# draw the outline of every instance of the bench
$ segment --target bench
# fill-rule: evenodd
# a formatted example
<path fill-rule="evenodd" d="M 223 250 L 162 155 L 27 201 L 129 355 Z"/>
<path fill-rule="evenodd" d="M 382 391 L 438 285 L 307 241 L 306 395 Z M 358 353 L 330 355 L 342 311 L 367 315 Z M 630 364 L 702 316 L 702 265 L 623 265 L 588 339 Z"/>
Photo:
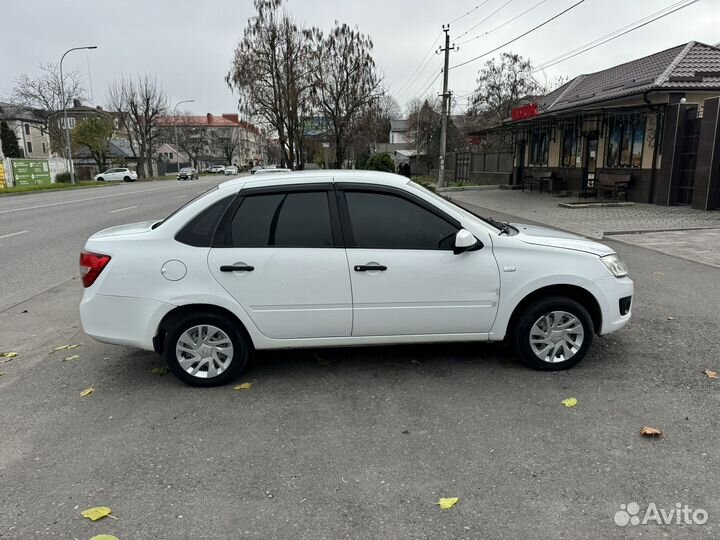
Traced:
<path fill-rule="evenodd" d="M 627 191 L 631 178 L 630 174 L 599 173 L 595 182 L 596 198 L 601 192 L 605 193 L 607 192 L 611 193 L 613 198 L 619 199 L 621 194 L 623 200 L 627 200 Z"/>
<path fill-rule="evenodd" d="M 544 173 L 537 177 L 530 175 L 523 177 L 521 190 L 524 191 L 526 184 L 530 186 L 530 192 L 532 192 L 533 185 L 537 185 L 539 193 L 542 193 L 542 189 L 543 185 L 549 186 L 553 178 L 553 172 L 549 173 Z"/>
<path fill-rule="evenodd" d="M 537 177 L 530 175 L 523 178 L 522 185 L 522 190 L 523 192 L 526 184 L 530 186 L 531 193 L 533 185 L 537 185 L 541 194 L 542 190 L 542 186 L 547 186 L 548 192 L 553 193 L 559 189 L 563 189 L 564 183 L 563 179 L 555 175 L 554 171 L 549 173 L 544 173 Z"/>

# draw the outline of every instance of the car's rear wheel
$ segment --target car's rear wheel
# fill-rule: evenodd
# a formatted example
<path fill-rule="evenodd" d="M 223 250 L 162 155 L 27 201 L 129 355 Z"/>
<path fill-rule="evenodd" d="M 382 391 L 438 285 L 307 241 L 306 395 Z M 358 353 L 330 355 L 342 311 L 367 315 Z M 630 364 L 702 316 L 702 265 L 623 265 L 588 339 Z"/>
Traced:
<path fill-rule="evenodd" d="M 126 182 L 131 182 L 134 180 L 131 177 L 127 176 L 125 176 L 123 180 Z"/>
<path fill-rule="evenodd" d="M 198 313 L 187 315 L 178 320 L 167 332 L 164 347 L 164 352 L 168 366 L 179 379 L 192 386 L 207 387 L 225 384 L 235 378 L 247 364 L 251 347 L 249 339 L 238 327 L 236 323 L 223 316 L 213 313 Z"/>
<path fill-rule="evenodd" d="M 567 369 L 579 363 L 586 355 L 592 342 L 594 329 L 592 320 L 586 309 L 580 303 L 570 298 L 557 296 L 538 299 L 527 306 L 516 321 L 511 335 L 513 349 L 520 360 L 531 368 L 548 371 Z"/>

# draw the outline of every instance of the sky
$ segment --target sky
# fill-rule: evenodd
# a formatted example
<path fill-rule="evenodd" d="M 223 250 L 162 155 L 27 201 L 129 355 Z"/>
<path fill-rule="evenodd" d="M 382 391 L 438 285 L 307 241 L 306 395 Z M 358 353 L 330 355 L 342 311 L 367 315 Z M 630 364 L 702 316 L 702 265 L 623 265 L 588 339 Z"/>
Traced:
<path fill-rule="evenodd" d="M 179 109 L 197 114 L 237 112 L 237 100 L 225 82 L 235 46 L 254 10 L 250 0 L 0 0 L 0 101 L 11 94 L 15 79 L 23 73 L 34 74 L 39 63 L 58 62 L 65 49 L 96 44 L 97 50 L 72 52 L 65 58 L 64 69 L 80 71 L 91 104 L 105 106 L 108 85 L 117 77 L 139 73 L 155 74 L 173 103 L 191 98 L 195 102 L 181 105 Z M 451 42 L 466 42 L 450 53 L 450 66 L 461 63 L 490 51 L 572 5 L 579 0 L 547 0 L 511 23 L 485 34 L 534 5 L 538 0 L 288 0 L 286 6 L 300 24 L 330 30 L 336 21 L 355 25 L 374 40 L 374 59 L 389 92 L 403 108 L 413 98 L 440 93 L 442 55 L 426 54 L 440 43 L 441 25 L 450 23 Z M 449 88 L 458 98 L 457 113 L 474 89 L 478 71 L 485 61 L 506 51 L 515 51 L 538 65 L 677 2 L 673 0 L 584 0 L 579 6 L 496 53 L 449 71 Z M 720 43 L 720 0 L 701 0 L 687 8 L 535 75 L 540 80 L 590 73 L 692 40 L 713 44 Z"/>

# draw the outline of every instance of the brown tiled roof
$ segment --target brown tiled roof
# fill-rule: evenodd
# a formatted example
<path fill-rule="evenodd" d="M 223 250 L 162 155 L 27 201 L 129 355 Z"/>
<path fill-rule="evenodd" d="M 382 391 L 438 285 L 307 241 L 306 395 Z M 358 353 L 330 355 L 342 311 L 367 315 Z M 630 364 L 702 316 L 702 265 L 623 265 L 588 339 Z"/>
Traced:
<path fill-rule="evenodd" d="M 220 116 L 213 115 L 209 113 L 202 116 L 167 116 L 163 117 L 159 120 L 158 125 L 165 126 L 171 126 L 175 125 L 179 126 L 196 127 L 241 127 L 259 135 L 260 130 L 254 125 L 239 119 L 239 115 L 235 113 L 226 113 Z"/>
<path fill-rule="evenodd" d="M 699 89 L 720 90 L 720 48 L 693 41 L 688 43 L 594 73 L 580 75 L 537 101 L 542 115 L 643 93 L 650 90 L 692 90 Z"/>

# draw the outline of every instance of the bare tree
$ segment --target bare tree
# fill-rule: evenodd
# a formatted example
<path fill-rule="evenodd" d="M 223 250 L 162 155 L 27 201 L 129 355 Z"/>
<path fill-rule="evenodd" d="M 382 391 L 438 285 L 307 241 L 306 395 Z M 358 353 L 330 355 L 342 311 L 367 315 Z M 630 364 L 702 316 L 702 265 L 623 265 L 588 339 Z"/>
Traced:
<path fill-rule="evenodd" d="M 143 177 L 152 176 L 153 153 L 154 145 L 161 132 L 156 128 L 159 121 L 169 107 L 168 98 L 156 78 L 146 75 L 139 75 L 134 79 L 130 77 L 123 77 L 110 85 L 108 92 L 110 108 L 118 114 L 118 122 L 127 135 L 133 154 L 138 160 L 138 176 Z"/>
<path fill-rule="evenodd" d="M 533 67 L 531 61 L 515 53 L 503 53 L 500 58 L 488 61 L 480 71 L 477 80 L 478 86 L 473 96 L 470 114 L 486 116 L 489 123 L 498 124 L 511 115 L 511 110 L 526 101 L 544 93 L 544 88 L 532 77 Z"/>
<path fill-rule="evenodd" d="M 336 26 L 326 37 L 320 30 L 314 29 L 312 35 L 314 44 L 312 57 L 313 95 L 318 106 L 331 128 L 335 145 L 336 167 L 342 167 L 345 157 L 346 149 L 350 141 L 355 123 L 369 107 L 382 96 L 381 81 L 377 73 L 372 55 L 373 45 L 372 40 L 357 29 L 335 22 Z"/>
<path fill-rule="evenodd" d="M 224 158 L 227 165 L 231 165 L 232 163 L 233 157 L 240 157 L 242 138 L 241 128 L 237 127 L 229 127 L 227 128 L 223 128 L 218 134 L 218 142 Z"/>
<path fill-rule="evenodd" d="M 277 133 L 281 151 L 281 161 L 283 165 L 291 168 L 302 161 L 296 157 L 298 146 L 302 139 L 302 120 L 309 97 L 311 83 L 308 61 L 310 44 L 307 31 L 298 26 L 284 10 L 282 0 L 254 0 L 256 14 L 248 20 L 248 24 L 235 50 L 231 68 L 226 78 L 227 84 L 239 93 L 239 106 L 272 128 Z"/>
<path fill-rule="evenodd" d="M 17 78 L 10 98 L 13 103 L 42 111 L 47 121 L 49 116 L 62 110 L 72 105 L 73 99 L 84 99 L 85 93 L 80 72 L 76 70 L 63 73 L 64 85 L 64 101 L 62 95 L 60 74 L 58 65 L 50 62 L 39 64 L 38 73 L 33 75 L 23 74 Z M 62 153 L 65 145 L 62 125 L 58 122 L 48 122 L 51 151 Z"/>

